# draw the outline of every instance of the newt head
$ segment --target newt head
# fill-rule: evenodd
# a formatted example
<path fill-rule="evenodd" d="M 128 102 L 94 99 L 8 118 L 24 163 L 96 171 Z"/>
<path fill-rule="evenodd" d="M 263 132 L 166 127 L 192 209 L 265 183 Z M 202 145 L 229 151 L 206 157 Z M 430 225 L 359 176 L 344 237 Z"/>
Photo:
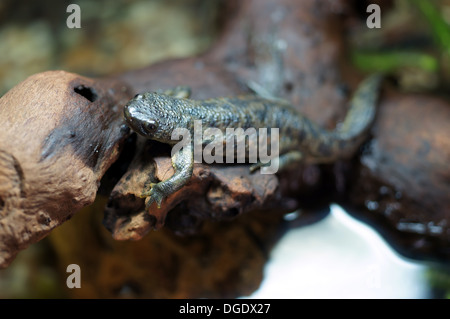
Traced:
<path fill-rule="evenodd" d="M 152 93 L 146 93 L 142 94 L 138 94 L 125 105 L 124 110 L 124 117 L 128 125 L 137 133 L 147 138 L 165 143 L 172 144 L 178 142 L 171 139 L 171 136 L 174 129 L 179 127 L 183 127 L 184 120 L 183 122 L 182 112 L 177 110 L 177 99 L 164 94 Z"/>

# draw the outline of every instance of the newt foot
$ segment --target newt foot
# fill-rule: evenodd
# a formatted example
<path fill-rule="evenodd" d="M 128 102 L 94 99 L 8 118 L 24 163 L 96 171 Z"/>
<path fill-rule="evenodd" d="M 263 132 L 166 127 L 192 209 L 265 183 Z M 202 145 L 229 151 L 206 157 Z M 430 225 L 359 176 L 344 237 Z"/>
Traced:
<path fill-rule="evenodd" d="M 149 190 L 142 193 L 139 197 L 142 198 L 146 198 L 146 202 L 145 207 L 146 209 L 150 209 L 149 208 L 153 202 L 156 202 L 158 208 L 162 207 L 161 206 L 162 200 L 167 196 L 165 193 L 160 181 L 160 183 L 150 183 L 148 186 Z"/>

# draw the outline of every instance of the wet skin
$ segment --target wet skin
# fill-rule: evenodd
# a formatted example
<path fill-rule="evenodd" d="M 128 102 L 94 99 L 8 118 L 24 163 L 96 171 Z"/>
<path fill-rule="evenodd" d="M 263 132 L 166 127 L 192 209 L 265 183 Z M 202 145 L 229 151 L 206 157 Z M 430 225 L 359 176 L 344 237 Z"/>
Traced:
<path fill-rule="evenodd" d="M 177 128 L 186 128 L 194 137 L 194 121 L 201 120 L 203 130 L 210 127 L 220 129 L 223 133 L 228 128 L 255 128 L 258 135 L 259 128 L 279 128 L 279 153 L 278 164 L 280 170 L 294 163 L 328 163 L 353 156 L 361 144 L 367 139 L 370 127 L 375 117 L 377 100 L 383 76 L 377 74 L 369 77 L 361 83 L 351 99 L 348 112 L 344 120 L 335 130 L 329 131 L 322 128 L 305 117 L 286 101 L 278 99 L 269 99 L 251 95 L 203 100 L 192 100 L 188 98 L 189 90 L 181 87 L 162 93 L 151 92 L 137 95 L 124 106 L 124 116 L 129 126 L 137 133 L 147 138 L 172 145 L 176 144 L 180 141 L 172 138 L 172 132 Z M 192 175 L 194 160 L 194 141 L 172 155 L 172 162 L 175 172 L 169 179 L 156 183 L 151 183 L 144 191 L 141 197 L 149 197 L 146 204 L 147 209 L 154 201 L 160 207 L 162 200 L 184 186 Z M 224 134 L 221 142 L 224 146 L 231 137 Z M 260 163 L 250 166 L 251 172 L 261 167 Z M 203 140 L 202 145 L 207 144 L 211 141 Z M 245 145 L 247 151 L 251 145 Z"/>

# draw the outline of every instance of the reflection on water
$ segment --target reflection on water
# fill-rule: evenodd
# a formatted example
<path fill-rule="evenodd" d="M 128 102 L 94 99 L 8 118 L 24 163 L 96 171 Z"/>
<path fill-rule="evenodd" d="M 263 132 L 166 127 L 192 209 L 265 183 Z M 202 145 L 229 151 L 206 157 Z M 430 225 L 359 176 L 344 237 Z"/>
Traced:
<path fill-rule="evenodd" d="M 332 205 L 331 212 L 326 218 L 315 224 L 290 230 L 279 242 L 272 252 L 271 259 L 265 269 L 265 278 L 260 287 L 250 298 L 426 298 L 430 296 L 427 282 L 425 277 L 426 265 L 406 260 L 393 251 L 381 237 L 371 228 L 347 215 L 339 205 Z"/>

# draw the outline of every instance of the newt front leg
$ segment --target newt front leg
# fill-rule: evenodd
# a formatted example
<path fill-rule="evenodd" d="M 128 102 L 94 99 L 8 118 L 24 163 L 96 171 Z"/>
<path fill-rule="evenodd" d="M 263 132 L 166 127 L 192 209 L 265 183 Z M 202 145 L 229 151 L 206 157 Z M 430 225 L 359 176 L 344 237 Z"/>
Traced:
<path fill-rule="evenodd" d="M 193 148 L 192 144 L 187 144 L 172 156 L 172 165 L 175 171 L 172 177 L 158 183 L 151 183 L 141 195 L 140 198 L 146 198 L 146 210 L 150 207 L 153 202 L 157 202 L 157 207 L 160 208 L 162 200 L 178 190 L 184 186 L 192 176 L 194 160 L 193 159 Z"/>

